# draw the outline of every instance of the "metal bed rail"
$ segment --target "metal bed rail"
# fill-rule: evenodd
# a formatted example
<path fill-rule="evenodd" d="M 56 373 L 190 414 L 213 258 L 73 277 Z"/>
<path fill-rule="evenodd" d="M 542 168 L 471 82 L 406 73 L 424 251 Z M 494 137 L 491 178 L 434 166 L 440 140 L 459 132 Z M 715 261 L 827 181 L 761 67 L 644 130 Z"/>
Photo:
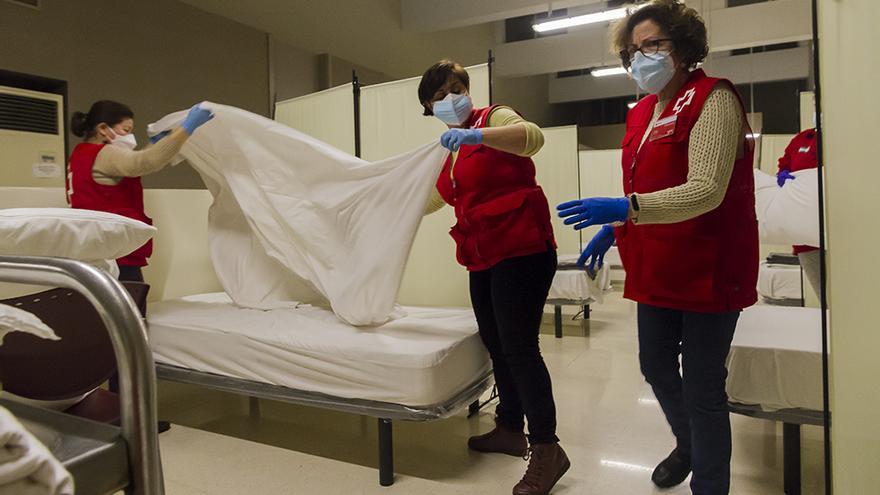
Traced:
<path fill-rule="evenodd" d="M 378 461 L 380 485 L 384 487 L 394 484 L 393 420 L 426 421 L 447 418 L 466 407 L 470 416 L 482 407 L 478 400 L 493 384 L 492 370 L 486 370 L 477 379 L 455 395 L 441 403 L 425 406 L 413 406 L 360 399 L 344 398 L 243 379 L 229 377 L 160 363 L 156 366 L 158 379 L 204 387 L 210 389 L 247 396 L 253 399 L 264 399 L 378 418 Z M 252 403 L 252 410 L 260 409 Z"/>
<path fill-rule="evenodd" d="M 127 492 L 138 495 L 163 495 L 164 485 L 158 447 L 155 367 L 151 351 L 148 345 L 146 327 L 134 302 L 119 282 L 106 273 L 79 261 L 59 258 L 0 256 L 0 281 L 72 289 L 82 294 L 96 309 L 108 331 L 116 357 L 120 384 L 121 434 L 126 444 L 131 470 L 131 483 Z"/>

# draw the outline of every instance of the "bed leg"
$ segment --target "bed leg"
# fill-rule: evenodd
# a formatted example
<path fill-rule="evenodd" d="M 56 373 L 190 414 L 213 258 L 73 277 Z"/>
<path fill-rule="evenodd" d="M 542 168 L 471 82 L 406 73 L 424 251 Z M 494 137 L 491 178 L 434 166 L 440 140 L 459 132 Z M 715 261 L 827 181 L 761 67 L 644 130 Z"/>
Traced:
<path fill-rule="evenodd" d="M 800 495 L 801 493 L 801 428 L 799 424 L 783 423 L 783 452 L 784 474 L 784 491 L 786 495 Z"/>
<path fill-rule="evenodd" d="M 259 398 L 255 397 L 249 397 L 249 417 L 252 419 L 261 419 L 261 407 L 260 403 Z"/>
<path fill-rule="evenodd" d="M 591 308 L 590 310 L 590 305 L 584 305 L 583 308 L 583 320 L 589 320 L 590 318 L 590 314 Z"/>
<path fill-rule="evenodd" d="M 555 338 L 563 338 L 562 315 L 562 307 L 559 305 L 554 305 L 554 314 Z"/>
<path fill-rule="evenodd" d="M 394 481 L 393 448 L 392 424 L 391 420 L 379 418 L 378 423 L 379 464 L 379 475 L 380 485 L 384 487 L 391 486 Z"/>

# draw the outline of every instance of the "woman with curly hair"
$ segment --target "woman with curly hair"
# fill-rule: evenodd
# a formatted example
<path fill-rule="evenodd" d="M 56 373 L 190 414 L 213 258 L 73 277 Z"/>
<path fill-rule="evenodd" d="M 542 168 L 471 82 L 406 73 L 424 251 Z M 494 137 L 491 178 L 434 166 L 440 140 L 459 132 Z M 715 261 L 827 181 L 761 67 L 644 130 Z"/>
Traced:
<path fill-rule="evenodd" d="M 638 302 L 639 359 L 642 373 L 652 387 L 676 439 L 676 449 L 654 469 L 652 480 L 663 489 L 682 483 L 692 471 L 691 490 L 696 495 L 729 493 L 731 435 L 726 391 L 726 360 L 740 311 L 757 301 L 758 234 L 754 200 L 753 148 L 742 102 L 730 81 L 707 76 L 698 66 L 708 53 L 706 27 L 697 13 L 678 0 L 655 0 L 624 18 L 617 27 L 614 44 L 624 66 L 646 94 L 628 114 L 622 154 L 624 198 L 587 198 L 558 205 L 561 215 L 578 229 L 593 225 L 604 225 L 582 254 L 580 263 L 601 264 L 606 251 L 616 241 L 627 274 L 624 297 Z"/>

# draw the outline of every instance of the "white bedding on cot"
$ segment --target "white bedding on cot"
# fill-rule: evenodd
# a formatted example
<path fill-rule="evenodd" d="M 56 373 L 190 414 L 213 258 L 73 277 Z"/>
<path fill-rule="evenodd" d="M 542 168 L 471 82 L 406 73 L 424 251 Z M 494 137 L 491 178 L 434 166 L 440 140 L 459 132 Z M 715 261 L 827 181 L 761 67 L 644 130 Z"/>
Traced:
<path fill-rule="evenodd" d="M 282 308 L 267 311 L 237 307 L 225 294 L 206 294 L 152 304 L 148 311 L 149 339 L 156 361 L 189 369 L 347 398 L 372 400 L 412 406 L 426 406 L 444 402 L 474 382 L 491 368 L 489 358 L 479 337 L 473 312 L 468 309 L 422 308 L 406 307 L 407 316 L 376 327 L 355 327 L 342 322 L 329 310 L 306 305 L 295 308 Z"/>
<path fill-rule="evenodd" d="M 759 269 L 758 290 L 759 294 L 764 297 L 777 300 L 792 299 L 803 299 L 802 288 L 801 268 L 797 265 L 786 265 L 770 264 L 766 262 L 762 262 Z"/>
<path fill-rule="evenodd" d="M 567 269 L 557 269 L 548 296 L 548 300 L 566 300 L 577 301 L 587 304 L 604 302 L 605 293 L 611 289 L 610 274 L 610 265 L 606 260 L 605 264 L 598 272 L 595 280 L 591 279 L 585 270 Z M 560 263 L 577 261 L 579 255 L 559 255 L 558 259 Z"/>
<path fill-rule="evenodd" d="M 819 237 L 818 169 L 811 169 L 794 172 L 795 179 L 787 181 L 780 189 L 775 177 L 755 168 L 754 172 L 756 195 L 756 212 L 759 222 L 759 230 L 761 242 L 766 244 L 819 246 Z"/>
<path fill-rule="evenodd" d="M 810 308 L 758 305 L 745 310 L 740 317 L 728 359 L 729 376 L 727 382 L 727 391 L 731 401 L 751 405 L 759 405 L 766 411 L 793 408 L 822 410 L 821 339 L 821 310 Z"/>
<path fill-rule="evenodd" d="M 297 302 L 328 303 L 339 318 L 353 325 L 373 325 L 400 316 L 395 306 L 404 268 L 429 195 L 448 153 L 437 141 L 395 157 L 371 163 L 348 154 L 282 124 L 234 107 L 207 102 L 202 105 L 214 112 L 214 118 L 195 132 L 179 152 L 201 175 L 214 199 L 208 216 L 210 251 L 216 274 L 226 292 L 240 306 L 264 309 L 294 306 Z M 171 114 L 148 127 L 151 136 L 179 125 L 186 115 L 186 111 Z"/>

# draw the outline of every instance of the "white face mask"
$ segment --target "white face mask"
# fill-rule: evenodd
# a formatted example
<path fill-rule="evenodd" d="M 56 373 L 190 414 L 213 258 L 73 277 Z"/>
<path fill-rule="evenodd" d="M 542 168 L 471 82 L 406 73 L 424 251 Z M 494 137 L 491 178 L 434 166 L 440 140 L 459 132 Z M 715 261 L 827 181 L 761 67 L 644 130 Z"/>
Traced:
<path fill-rule="evenodd" d="M 437 118 L 448 125 L 460 125 L 467 121 L 473 110 L 473 104 L 470 96 L 450 93 L 444 99 L 433 104 L 432 111 Z"/>
<path fill-rule="evenodd" d="M 136 136 L 130 133 L 131 134 L 119 135 L 109 144 L 116 146 L 126 149 L 130 150 L 134 150 L 137 146 Z"/>
<path fill-rule="evenodd" d="M 675 75 L 675 65 L 670 53 L 661 51 L 650 57 L 646 56 L 640 52 L 636 52 L 635 56 L 631 64 L 631 73 L 633 78 L 642 90 L 652 94 L 656 94 L 663 90 Z"/>

